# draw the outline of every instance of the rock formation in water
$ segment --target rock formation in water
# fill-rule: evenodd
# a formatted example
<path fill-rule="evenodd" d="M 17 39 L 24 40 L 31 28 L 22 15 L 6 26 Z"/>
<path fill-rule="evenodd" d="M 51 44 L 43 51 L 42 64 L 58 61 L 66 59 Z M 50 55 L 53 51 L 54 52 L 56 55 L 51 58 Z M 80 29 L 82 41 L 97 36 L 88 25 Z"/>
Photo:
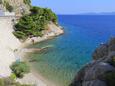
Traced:
<path fill-rule="evenodd" d="M 80 70 L 77 74 L 75 78 L 71 84 L 70 86 L 115 86 L 115 38 L 111 38 L 111 39 L 108 43 L 104 44 L 101 44 L 100 47 L 95 50 L 93 54 L 93 58 L 94 60 L 90 63 L 88 64 Z"/>

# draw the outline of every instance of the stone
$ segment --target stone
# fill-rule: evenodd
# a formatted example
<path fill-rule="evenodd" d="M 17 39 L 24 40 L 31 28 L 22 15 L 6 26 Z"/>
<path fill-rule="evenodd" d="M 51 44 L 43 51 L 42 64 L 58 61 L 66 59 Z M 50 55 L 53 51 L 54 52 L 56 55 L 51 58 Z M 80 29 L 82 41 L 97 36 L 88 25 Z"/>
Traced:
<path fill-rule="evenodd" d="M 91 80 L 93 81 L 89 81 L 83 82 L 82 86 L 107 86 L 105 82 L 100 80 Z"/>
<path fill-rule="evenodd" d="M 108 45 L 104 44 L 102 45 L 94 51 L 93 55 L 93 59 L 98 60 L 100 58 L 102 58 L 108 54 Z"/>
<path fill-rule="evenodd" d="M 115 45 L 115 37 L 111 38 L 108 44 L 110 45 L 108 46 Z"/>
<path fill-rule="evenodd" d="M 110 47 L 109 45 L 109 52 L 114 51 L 115 51 L 115 45 L 111 45 Z"/>

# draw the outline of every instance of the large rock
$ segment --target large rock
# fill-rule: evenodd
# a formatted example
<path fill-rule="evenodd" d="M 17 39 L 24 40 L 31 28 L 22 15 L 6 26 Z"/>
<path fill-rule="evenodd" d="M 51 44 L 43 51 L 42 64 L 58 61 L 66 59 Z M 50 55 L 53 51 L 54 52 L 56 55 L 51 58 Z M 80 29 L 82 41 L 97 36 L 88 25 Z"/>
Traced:
<path fill-rule="evenodd" d="M 107 86 L 105 82 L 100 80 L 93 80 L 91 81 L 84 81 L 82 85 L 83 86 Z M 76 84 L 76 86 L 77 86 L 77 85 Z"/>
<path fill-rule="evenodd" d="M 105 56 L 107 56 L 108 52 L 108 45 L 106 44 L 102 44 L 101 46 L 94 51 L 93 55 L 93 59 L 98 60 L 96 59 L 103 58 Z"/>
<path fill-rule="evenodd" d="M 84 80 L 88 81 L 93 80 L 100 78 L 103 74 L 109 71 L 115 71 L 115 68 L 109 64 L 108 63 L 100 62 L 98 63 L 97 63 L 93 66 L 87 70 L 85 72 Z"/>
<path fill-rule="evenodd" d="M 115 45 L 115 37 L 111 38 L 109 42 L 108 41 L 109 46 L 114 45 Z"/>
<path fill-rule="evenodd" d="M 109 50 L 108 48 L 109 52 L 114 51 L 115 51 L 115 45 L 113 45 L 109 46 Z"/>
<path fill-rule="evenodd" d="M 87 69 L 87 67 L 85 67 L 81 69 L 77 74 L 77 75 L 73 81 L 70 85 L 71 86 L 82 86 L 81 83 L 83 82 L 85 74 L 85 72 Z"/>
<path fill-rule="evenodd" d="M 97 48 L 93 54 L 93 58 L 94 60 L 82 68 L 77 74 L 75 78 L 71 84 L 69 85 L 72 86 L 108 86 L 107 84 L 108 82 L 114 84 L 110 86 L 115 86 L 115 84 L 112 80 L 112 82 L 106 80 L 105 77 L 102 76 L 106 76 L 105 74 L 109 72 L 111 72 L 115 73 L 115 38 L 111 38 L 111 39 L 107 44 L 103 44 L 98 48 Z M 111 77 L 113 76 L 109 76 L 109 80 Z"/>

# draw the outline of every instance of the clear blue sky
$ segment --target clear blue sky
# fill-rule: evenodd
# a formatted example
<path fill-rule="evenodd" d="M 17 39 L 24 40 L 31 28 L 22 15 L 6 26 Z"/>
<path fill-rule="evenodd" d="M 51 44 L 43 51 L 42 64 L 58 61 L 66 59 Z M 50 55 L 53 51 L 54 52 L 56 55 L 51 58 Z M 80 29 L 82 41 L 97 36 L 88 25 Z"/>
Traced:
<path fill-rule="evenodd" d="M 38 6 L 51 8 L 52 10 L 58 14 L 77 14 L 82 13 L 97 12 L 115 12 L 115 0 L 32 0 L 32 5 Z"/>

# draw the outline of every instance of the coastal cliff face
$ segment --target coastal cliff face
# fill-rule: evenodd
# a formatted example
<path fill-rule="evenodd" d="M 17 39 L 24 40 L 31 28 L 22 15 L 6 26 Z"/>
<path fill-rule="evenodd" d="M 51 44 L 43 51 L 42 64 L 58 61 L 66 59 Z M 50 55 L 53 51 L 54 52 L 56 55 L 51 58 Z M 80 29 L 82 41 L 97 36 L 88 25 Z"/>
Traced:
<path fill-rule="evenodd" d="M 29 13 L 30 5 L 31 5 L 31 1 L 29 0 L 1 0 L 0 3 L 1 1 L 0 5 L 0 9 L 4 10 L 5 11 L 10 11 L 8 10 L 15 12 L 16 16 L 21 16 L 23 14 Z"/>
<path fill-rule="evenodd" d="M 111 39 L 108 43 L 100 45 L 100 47 L 95 50 L 93 54 L 93 58 L 94 60 L 90 63 L 88 64 L 79 71 L 76 76 L 74 80 L 71 84 L 70 86 L 115 86 L 115 38 L 111 38 Z"/>
<path fill-rule="evenodd" d="M 10 68 L 9 67 L 12 63 L 13 62 L 17 59 L 16 58 L 13 51 L 14 51 L 14 50 L 19 48 L 21 44 L 19 40 L 12 34 L 13 31 L 12 18 L 2 17 L 0 17 L 0 78 L 3 77 L 5 77 L 10 76 L 11 72 L 12 72 Z"/>

